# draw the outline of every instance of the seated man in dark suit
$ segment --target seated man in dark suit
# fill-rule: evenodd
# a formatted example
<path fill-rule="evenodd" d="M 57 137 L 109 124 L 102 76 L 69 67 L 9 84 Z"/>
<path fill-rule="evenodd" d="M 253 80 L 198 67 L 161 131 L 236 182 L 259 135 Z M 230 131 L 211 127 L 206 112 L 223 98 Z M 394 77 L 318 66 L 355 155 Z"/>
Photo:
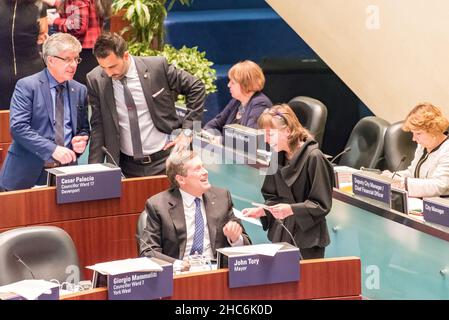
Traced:
<path fill-rule="evenodd" d="M 201 160 L 192 150 L 183 150 L 171 154 L 167 161 L 167 176 L 170 181 L 172 188 L 149 198 L 146 203 L 147 222 L 144 232 L 143 239 L 147 244 L 140 242 L 140 256 L 153 256 L 174 263 L 174 269 L 189 270 L 190 266 L 187 258 L 192 255 L 199 254 L 210 259 L 214 259 L 216 255 L 216 249 L 224 247 L 251 244 L 249 237 L 233 213 L 233 205 L 229 191 L 211 186 L 208 180 L 208 173 Z"/>

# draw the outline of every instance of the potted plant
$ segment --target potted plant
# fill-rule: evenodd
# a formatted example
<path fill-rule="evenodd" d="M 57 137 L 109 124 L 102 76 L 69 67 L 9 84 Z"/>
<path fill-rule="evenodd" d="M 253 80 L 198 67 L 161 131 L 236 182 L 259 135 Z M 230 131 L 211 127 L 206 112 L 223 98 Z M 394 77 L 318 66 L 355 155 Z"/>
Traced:
<path fill-rule="evenodd" d="M 216 76 L 216 72 L 212 67 L 213 63 L 208 60 L 205 56 L 205 52 L 199 52 L 197 47 L 190 48 L 184 47 L 177 49 L 169 45 L 163 45 L 164 27 L 164 22 L 168 12 L 172 7 L 176 1 L 184 5 L 190 5 L 193 0 L 114 0 L 113 5 L 114 12 L 126 22 L 120 26 L 121 32 L 129 42 L 129 50 L 131 54 L 142 56 L 153 56 L 157 55 L 166 57 L 168 62 L 179 68 L 188 72 L 202 80 L 206 87 L 206 94 L 212 93 L 217 90 L 215 84 Z M 180 98 L 181 103 L 183 98 Z"/>

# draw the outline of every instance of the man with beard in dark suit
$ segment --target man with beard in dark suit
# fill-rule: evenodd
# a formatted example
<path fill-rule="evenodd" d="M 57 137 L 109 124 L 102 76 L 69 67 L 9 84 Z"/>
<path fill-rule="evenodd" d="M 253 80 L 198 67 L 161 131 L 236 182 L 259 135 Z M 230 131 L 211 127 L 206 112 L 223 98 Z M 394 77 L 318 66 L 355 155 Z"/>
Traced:
<path fill-rule="evenodd" d="M 186 72 L 168 64 L 164 57 L 143 57 L 131 56 L 127 50 L 126 40 L 114 33 L 104 33 L 97 40 L 94 47 L 94 53 L 100 65 L 87 75 L 88 96 L 92 111 L 91 123 L 92 129 L 89 156 L 89 163 L 104 163 L 105 154 L 102 147 L 106 147 L 115 162 L 119 164 L 125 176 L 131 177 L 165 174 L 165 162 L 170 152 L 187 147 L 191 142 L 193 121 L 201 121 L 205 94 L 205 86 L 200 80 Z M 178 93 L 186 96 L 186 105 L 188 112 L 182 120 L 177 116 L 174 101 Z M 174 141 L 170 138 L 177 135 Z"/>

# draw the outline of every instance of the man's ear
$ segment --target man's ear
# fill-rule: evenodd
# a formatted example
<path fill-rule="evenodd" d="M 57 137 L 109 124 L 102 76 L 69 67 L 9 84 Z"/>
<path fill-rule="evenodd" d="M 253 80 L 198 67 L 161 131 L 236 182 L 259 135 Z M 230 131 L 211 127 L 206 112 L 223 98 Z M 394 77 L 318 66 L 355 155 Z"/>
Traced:
<path fill-rule="evenodd" d="M 175 177 L 175 179 L 179 185 L 179 186 L 183 186 L 185 183 L 185 177 L 182 176 L 178 174 Z"/>
<path fill-rule="evenodd" d="M 129 55 L 130 57 L 129 51 L 125 51 L 123 57 L 124 60 L 127 61 L 129 60 Z"/>

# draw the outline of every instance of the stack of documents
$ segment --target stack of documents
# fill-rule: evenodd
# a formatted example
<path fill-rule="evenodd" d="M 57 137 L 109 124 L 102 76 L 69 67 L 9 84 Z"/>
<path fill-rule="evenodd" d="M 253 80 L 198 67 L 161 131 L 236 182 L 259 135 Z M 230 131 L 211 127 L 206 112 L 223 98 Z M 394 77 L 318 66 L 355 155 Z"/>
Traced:
<path fill-rule="evenodd" d="M 133 272 L 159 272 L 163 270 L 161 266 L 149 258 L 145 257 L 140 258 L 119 260 L 109 262 L 99 263 L 92 266 L 87 266 L 87 268 L 91 269 L 105 275 L 114 275 Z"/>
<path fill-rule="evenodd" d="M 23 297 L 28 300 L 34 300 L 44 293 L 49 294 L 51 293 L 51 289 L 55 287 L 59 287 L 60 284 L 44 280 L 38 280 L 34 279 L 32 280 L 24 280 L 0 287 L 0 293 L 11 293 L 16 294 Z"/>
<path fill-rule="evenodd" d="M 268 256 L 275 256 L 276 254 L 284 245 L 283 243 L 277 243 L 273 244 L 266 244 L 248 245 L 244 246 L 232 247 L 221 248 L 220 251 L 227 254 L 231 253 L 252 254 L 256 254 Z"/>

